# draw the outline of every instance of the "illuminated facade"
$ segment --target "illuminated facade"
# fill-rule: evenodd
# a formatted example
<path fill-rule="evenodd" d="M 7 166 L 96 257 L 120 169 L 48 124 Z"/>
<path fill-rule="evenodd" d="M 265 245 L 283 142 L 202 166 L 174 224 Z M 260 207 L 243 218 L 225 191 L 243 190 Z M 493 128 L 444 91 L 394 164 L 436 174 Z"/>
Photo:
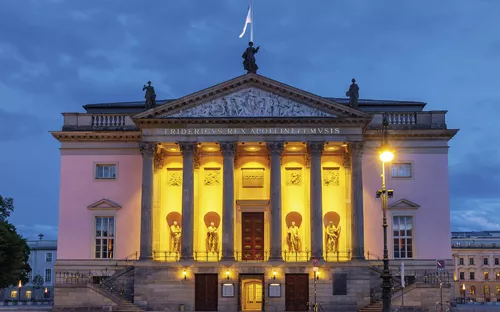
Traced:
<path fill-rule="evenodd" d="M 500 231 L 484 231 L 480 232 L 452 232 L 452 248 L 455 272 L 455 293 L 458 298 L 466 298 L 467 301 L 488 302 L 496 302 L 500 301 Z"/>
<path fill-rule="evenodd" d="M 381 257 L 383 248 L 380 202 L 374 195 L 380 187 L 381 162 L 377 159 L 383 115 L 389 122 L 389 139 L 397 154 L 387 173 L 388 187 L 395 192 L 389 203 L 389 256 L 411 267 L 435 267 L 435 259 L 451 260 L 448 181 L 448 142 L 458 131 L 447 129 L 444 111 L 423 111 L 425 103 L 411 102 L 359 100 L 359 109 L 351 108 L 346 99 L 320 97 L 256 74 L 247 74 L 176 100 L 159 101 L 154 108 L 145 110 L 143 102 L 85 105 L 86 113 L 65 113 L 63 130 L 51 133 L 61 144 L 61 176 L 57 270 L 61 273 L 54 306 L 66 306 L 73 300 L 67 286 L 68 274 L 88 275 L 90 281 L 97 276 L 119 274 L 103 269 L 114 266 L 120 268 L 137 253 L 139 259 L 133 262 L 133 302 L 141 307 L 177 309 L 181 303 L 188 309 L 211 311 L 259 310 L 264 306 L 290 311 L 303 311 L 307 302 L 324 301 L 326 307 L 343 306 L 352 309 L 369 305 L 372 293 L 381 286 L 379 274 L 372 270 L 371 259 Z M 318 270 L 313 272 L 313 259 L 318 259 Z M 102 304 L 114 304 L 103 299 Z"/>

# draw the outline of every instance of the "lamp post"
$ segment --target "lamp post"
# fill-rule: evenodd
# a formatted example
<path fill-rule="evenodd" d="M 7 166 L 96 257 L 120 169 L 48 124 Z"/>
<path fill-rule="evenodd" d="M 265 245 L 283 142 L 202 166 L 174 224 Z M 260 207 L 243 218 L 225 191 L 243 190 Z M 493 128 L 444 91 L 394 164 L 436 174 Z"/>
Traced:
<path fill-rule="evenodd" d="M 19 280 L 18 287 L 18 304 L 20 304 L 21 300 L 21 294 L 22 282 L 23 281 Z"/>
<path fill-rule="evenodd" d="M 382 222 L 384 243 L 383 258 L 383 271 L 381 275 L 382 281 L 382 296 L 383 312 L 391 312 L 391 301 L 392 277 L 389 268 L 389 264 L 387 242 L 387 219 L 386 212 L 388 208 L 388 198 L 393 196 L 393 191 L 386 188 L 385 173 L 385 163 L 393 161 L 394 154 L 390 149 L 387 141 L 388 130 L 387 132 L 388 124 L 387 116 L 384 114 L 383 123 L 383 135 L 382 144 L 379 157 L 382 162 L 382 188 L 376 192 L 376 197 L 381 199 L 383 218 L 383 224 Z"/>
<path fill-rule="evenodd" d="M 464 282 L 462 286 L 463 298 L 463 302 L 465 305 L 466 301 L 466 295 L 465 284 Z"/>

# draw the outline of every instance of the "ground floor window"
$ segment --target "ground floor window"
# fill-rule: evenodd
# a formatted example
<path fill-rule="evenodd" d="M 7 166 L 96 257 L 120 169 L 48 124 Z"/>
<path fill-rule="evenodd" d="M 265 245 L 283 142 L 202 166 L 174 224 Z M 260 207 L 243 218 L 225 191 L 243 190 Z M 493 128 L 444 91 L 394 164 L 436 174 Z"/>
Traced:
<path fill-rule="evenodd" d="M 18 294 L 17 290 L 12 290 L 10 293 L 10 297 L 13 299 L 17 299 L 17 294 Z"/>
<path fill-rule="evenodd" d="M 95 222 L 95 259 L 110 259 L 114 257 L 114 236 L 115 222 L 114 217 L 96 217 Z"/>
<path fill-rule="evenodd" d="M 393 239 L 393 250 L 395 259 L 402 259 L 413 258 L 413 216 L 394 216 L 392 221 Z"/>
<path fill-rule="evenodd" d="M 31 299 L 32 297 L 32 291 L 28 290 L 28 292 L 27 290 L 25 294 L 26 298 L 27 299 Z"/>

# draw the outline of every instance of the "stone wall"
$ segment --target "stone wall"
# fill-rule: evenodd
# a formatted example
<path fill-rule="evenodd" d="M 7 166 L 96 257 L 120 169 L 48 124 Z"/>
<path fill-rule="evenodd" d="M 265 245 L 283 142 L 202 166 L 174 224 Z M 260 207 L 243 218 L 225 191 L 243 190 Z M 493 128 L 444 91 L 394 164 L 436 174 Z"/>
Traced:
<path fill-rule="evenodd" d="M 441 292 L 440 288 L 438 284 L 431 284 L 417 283 L 413 285 L 411 290 L 404 294 L 404 305 L 407 307 L 416 307 L 431 310 L 435 310 L 436 303 L 441 301 Z M 443 303 L 446 303 L 446 301 L 451 302 L 451 289 L 450 285 L 445 285 L 442 290 L 443 296 Z M 402 303 L 401 295 L 396 298 L 393 297 L 392 304 L 393 307 L 401 307 Z"/>
<path fill-rule="evenodd" d="M 87 311 L 101 311 L 105 308 L 114 307 L 118 305 L 108 298 L 89 288 L 84 284 L 66 284 L 64 285 L 56 285 L 54 292 L 54 304 L 53 311 L 74 311 L 74 308 L 82 307 L 91 308 Z"/>

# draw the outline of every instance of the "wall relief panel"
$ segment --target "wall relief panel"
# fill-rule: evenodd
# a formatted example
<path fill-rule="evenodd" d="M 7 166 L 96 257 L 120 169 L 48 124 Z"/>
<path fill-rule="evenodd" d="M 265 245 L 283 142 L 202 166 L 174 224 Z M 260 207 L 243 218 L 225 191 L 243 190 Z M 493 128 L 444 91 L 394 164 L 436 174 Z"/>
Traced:
<path fill-rule="evenodd" d="M 323 182 L 324 186 L 339 186 L 340 182 L 339 179 L 339 167 L 324 167 L 323 170 Z"/>
<path fill-rule="evenodd" d="M 181 187 L 182 185 L 182 174 L 183 176 L 182 168 L 167 168 L 167 184 L 168 186 Z"/>
<path fill-rule="evenodd" d="M 287 167 L 289 168 L 285 168 L 286 176 L 286 185 L 289 186 L 301 186 L 303 178 L 302 173 L 302 168 L 300 167 Z"/>
<path fill-rule="evenodd" d="M 219 168 L 204 168 L 204 185 L 207 186 L 213 186 L 220 185 L 221 179 L 221 169 Z"/>
<path fill-rule="evenodd" d="M 243 168 L 241 169 L 242 173 L 242 187 L 247 188 L 260 188 L 264 187 L 264 168 Z"/>

